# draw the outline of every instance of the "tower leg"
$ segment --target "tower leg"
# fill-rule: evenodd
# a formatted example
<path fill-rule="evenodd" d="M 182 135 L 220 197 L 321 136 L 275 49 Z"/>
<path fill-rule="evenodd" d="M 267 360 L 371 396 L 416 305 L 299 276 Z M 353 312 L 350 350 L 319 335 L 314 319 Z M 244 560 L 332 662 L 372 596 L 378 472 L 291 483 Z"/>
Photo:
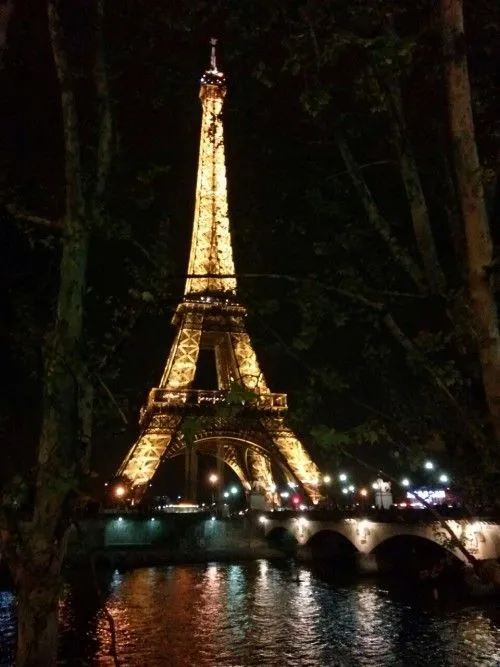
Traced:
<path fill-rule="evenodd" d="M 185 453 L 185 501 L 194 504 L 197 502 L 198 471 L 198 460 L 195 444 L 186 444 Z"/>
<path fill-rule="evenodd" d="M 302 485 L 304 490 L 314 504 L 316 504 L 323 498 L 320 489 L 320 472 L 317 466 L 310 458 L 303 445 L 297 438 L 290 428 L 285 425 L 282 418 L 270 418 L 262 420 L 263 425 L 264 425 L 279 451 L 287 462 L 292 472 Z"/>
<path fill-rule="evenodd" d="M 175 413 L 171 415 L 155 415 L 150 422 L 148 428 L 142 432 L 138 439 L 133 445 L 119 470 L 117 476 L 129 487 L 129 497 L 124 499 L 139 502 L 144 494 L 159 465 L 176 433 L 181 417 Z"/>
<path fill-rule="evenodd" d="M 225 483 L 224 476 L 224 446 L 221 444 L 217 444 L 217 466 L 218 488 L 218 497 L 217 499 L 218 503 L 222 504 L 224 500 L 224 495 L 223 497 Z"/>
<path fill-rule="evenodd" d="M 250 450 L 249 455 L 250 474 L 252 482 L 252 486 L 254 490 L 265 495 L 266 505 L 271 508 L 275 505 L 276 488 L 273 477 L 272 472 L 271 462 L 268 456 L 259 451 L 254 450 Z"/>

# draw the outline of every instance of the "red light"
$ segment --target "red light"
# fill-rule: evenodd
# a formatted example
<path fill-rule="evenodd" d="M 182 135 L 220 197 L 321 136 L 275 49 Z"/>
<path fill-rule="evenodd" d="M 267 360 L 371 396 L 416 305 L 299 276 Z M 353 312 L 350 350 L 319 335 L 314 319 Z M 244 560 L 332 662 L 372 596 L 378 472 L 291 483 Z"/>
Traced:
<path fill-rule="evenodd" d="M 292 497 L 292 501 L 294 504 L 298 504 L 300 502 L 300 498 L 296 495 Z"/>

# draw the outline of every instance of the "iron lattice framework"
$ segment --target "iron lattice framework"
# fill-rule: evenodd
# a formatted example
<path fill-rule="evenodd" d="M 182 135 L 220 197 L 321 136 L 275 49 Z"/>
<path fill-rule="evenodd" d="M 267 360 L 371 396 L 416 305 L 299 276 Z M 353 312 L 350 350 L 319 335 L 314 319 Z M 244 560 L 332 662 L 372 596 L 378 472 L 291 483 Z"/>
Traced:
<path fill-rule="evenodd" d="M 196 494 L 197 451 L 213 455 L 231 467 L 245 488 L 264 492 L 270 501 L 276 495 L 272 469 L 280 469 L 286 481 L 299 484 L 315 503 L 319 498 L 319 471 L 301 443 L 286 424 L 287 398 L 285 394 L 270 393 L 245 326 L 246 309 L 238 301 L 228 215 L 222 108 L 226 90 L 224 75 L 217 68 L 213 43 L 211 65 L 201 79 L 202 122 L 194 220 L 188 274 L 183 301 L 177 307 L 173 320 L 177 332 L 158 388 L 152 389 L 140 417 L 141 433 L 118 470 L 118 477 L 125 482 L 134 499 L 140 499 L 162 460 L 185 454 L 187 496 L 194 500 Z M 211 349 L 215 356 L 218 389 L 210 391 L 192 389 L 200 349 Z M 224 413 L 220 407 L 228 404 L 228 396 L 235 383 L 254 393 L 255 399 L 238 406 L 238 415 Z M 183 420 L 197 415 L 195 437 L 188 442 L 182 427 Z"/>

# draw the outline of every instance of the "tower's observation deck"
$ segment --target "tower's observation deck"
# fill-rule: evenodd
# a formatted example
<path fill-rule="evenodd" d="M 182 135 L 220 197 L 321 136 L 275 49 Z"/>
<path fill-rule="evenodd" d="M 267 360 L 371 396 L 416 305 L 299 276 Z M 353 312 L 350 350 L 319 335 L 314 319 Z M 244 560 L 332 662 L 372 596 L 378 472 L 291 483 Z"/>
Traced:
<path fill-rule="evenodd" d="M 198 390 L 194 389 L 178 390 L 153 388 L 149 393 L 146 405 L 141 411 L 140 423 L 147 423 L 154 414 L 160 414 L 167 411 L 174 410 L 184 411 L 187 407 L 201 414 L 210 414 L 216 406 L 227 404 L 227 391 L 221 390 Z M 288 408 L 287 403 L 287 395 L 283 393 L 273 393 L 269 392 L 258 395 L 252 400 L 241 403 L 242 412 L 247 414 L 256 413 L 267 413 L 277 415 L 286 413 Z"/>

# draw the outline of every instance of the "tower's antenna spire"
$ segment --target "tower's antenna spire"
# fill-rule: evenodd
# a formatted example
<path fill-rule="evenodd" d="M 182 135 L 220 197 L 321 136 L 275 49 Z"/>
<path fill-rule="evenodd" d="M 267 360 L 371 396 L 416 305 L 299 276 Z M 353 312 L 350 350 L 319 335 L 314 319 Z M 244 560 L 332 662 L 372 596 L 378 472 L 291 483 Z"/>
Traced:
<path fill-rule="evenodd" d="M 216 38 L 212 38 L 210 39 L 211 49 L 211 70 L 213 71 L 217 71 L 216 56 L 216 48 L 217 40 Z"/>

